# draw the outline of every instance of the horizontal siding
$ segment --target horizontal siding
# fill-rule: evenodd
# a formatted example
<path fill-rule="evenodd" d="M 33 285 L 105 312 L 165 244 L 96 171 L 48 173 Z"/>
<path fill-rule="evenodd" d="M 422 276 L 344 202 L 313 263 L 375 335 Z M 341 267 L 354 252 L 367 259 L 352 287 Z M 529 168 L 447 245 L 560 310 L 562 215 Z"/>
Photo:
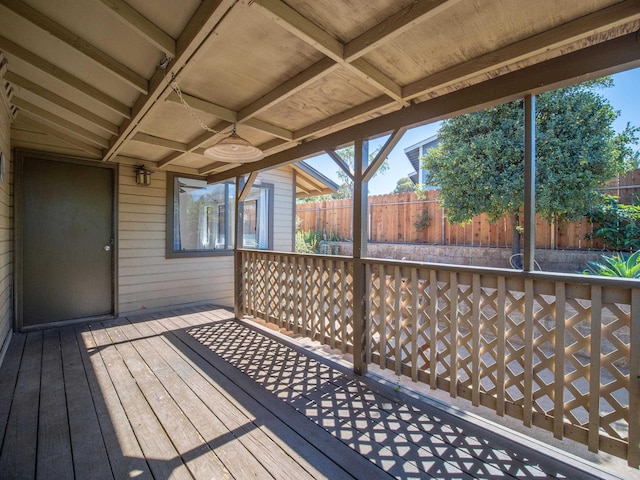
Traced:
<path fill-rule="evenodd" d="M 274 185 L 274 207 L 273 230 L 273 250 L 282 251 L 293 251 L 293 230 L 295 221 L 293 215 L 293 170 L 286 168 L 281 169 L 271 170 L 260 174 L 260 178 L 263 183 L 269 183 Z"/>
<path fill-rule="evenodd" d="M 7 100 L 4 93 L 3 83 L 0 78 L 0 151 L 4 154 L 6 165 L 4 182 L 0 182 L 0 360 L 1 360 L 13 329 L 14 312 L 13 305 L 13 283 L 14 261 L 13 232 L 13 164 L 10 147 L 10 119 Z"/>
<path fill-rule="evenodd" d="M 166 174 L 160 171 L 153 173 L 151 187 L 136 186 L 133 167 L 121 164 L 119 182 L 118 302 L 120 314 L 149 309 L 200 302 L 211 302 L 226 306 L 233 306 L 233 256 L 178 259 L 165 259 L 166 227 Z"/>

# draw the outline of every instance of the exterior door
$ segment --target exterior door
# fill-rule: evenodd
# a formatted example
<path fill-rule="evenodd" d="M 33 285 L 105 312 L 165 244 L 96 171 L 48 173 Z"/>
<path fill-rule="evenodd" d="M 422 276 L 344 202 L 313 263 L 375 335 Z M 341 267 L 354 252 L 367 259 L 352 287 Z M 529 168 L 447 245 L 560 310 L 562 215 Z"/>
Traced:
<path fill-rule="evenodd" d="M 18 240 L 22 244 L 21 257 L 22 289 L 18 296 L 21 307 L 21 327 L 42 325 L 74 319 L 114 314 L 114 261 L 113 257 L 114 229 L 114 171 L 112 167 L 90 165 L 69 160 L 56 161 L 27 153 L 20 153 L 17 159 L 18 176 L 17 197 L 21 219 Z"/>

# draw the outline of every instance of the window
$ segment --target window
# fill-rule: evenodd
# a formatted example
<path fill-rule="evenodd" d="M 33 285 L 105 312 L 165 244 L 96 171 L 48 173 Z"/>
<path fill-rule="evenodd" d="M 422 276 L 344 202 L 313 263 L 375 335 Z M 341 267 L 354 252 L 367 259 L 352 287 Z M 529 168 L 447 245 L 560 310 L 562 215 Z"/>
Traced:
<path fill-rule="evenodd" d="M 168 174 L 167 227 L 167 258 L 221 255 L 228 254 L 233 250 L 235 229 L 234 223 L 235 201 L 235 183 L 229 183 L 209 185 L 203 179 Z M 243 247 L 266 249 L 270 248 L 271 238 L 270 212 L 272 208 L 273 185 L 259 185 L 252 188 L 243 204 L 242 219 Z"/>

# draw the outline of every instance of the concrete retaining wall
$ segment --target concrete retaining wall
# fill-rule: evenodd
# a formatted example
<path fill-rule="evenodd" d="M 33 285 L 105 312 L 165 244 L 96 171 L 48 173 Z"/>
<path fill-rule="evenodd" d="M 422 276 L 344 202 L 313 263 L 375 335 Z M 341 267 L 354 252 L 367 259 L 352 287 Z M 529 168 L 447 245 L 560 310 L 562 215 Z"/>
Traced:
<path fill-rule="evenodd" d="M 452 246 L 446 246 L 422 244 L 409 244 L 369 243 L 367 256 L 377 258 L 441 263 L 500 268 L 510 268 L 509 260 L 511 256 L 511 249 L 480 247 Z M 604 252 L 598 251 L 554 250 L 536 249 L 535 258 L 542 270 L 554 272 L 573 273 L 580 273 L 589 261 L 599 261 Z M 352 242 L 331 242 L 331 244 L 339 246 L 339 255 L 352 255 Z"/>

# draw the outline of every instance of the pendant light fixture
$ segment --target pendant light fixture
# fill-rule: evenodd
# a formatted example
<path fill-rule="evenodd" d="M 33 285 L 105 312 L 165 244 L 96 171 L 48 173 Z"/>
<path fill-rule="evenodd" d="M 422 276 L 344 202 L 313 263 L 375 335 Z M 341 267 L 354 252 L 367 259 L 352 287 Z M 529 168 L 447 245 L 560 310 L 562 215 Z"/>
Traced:
<path fill-rule="evenodd" d="M 239 136 L 236 131 L 236 125 L 234 124 L 232 133 L 204 151 L 204 156 L 216 161 L 230 163 L 248 163 L 260 160 L 264 157 L 264 153 L 245 139 Z M 188 112 L 204 130 L 214 134 L 222 133 L 207 126 L 200 118 L 191 106 L 187 103 L 175 78 L 175 74 L 171 74 L 171 78 L 168 82 L 169 87 L 176 93 L 184 107 Z M 165 69 L 172 59 L 164 58 L 160 65 L 161 68 Z"/>
<path fill-rule="evenodd" d="M 263 159 L 264 155 L 262 151 L 237 134 L 235 124 L 230 135 L 204 151 L 205 156 L 213 160 L 229 163 L 248 163 L 257 161 Z"/>

